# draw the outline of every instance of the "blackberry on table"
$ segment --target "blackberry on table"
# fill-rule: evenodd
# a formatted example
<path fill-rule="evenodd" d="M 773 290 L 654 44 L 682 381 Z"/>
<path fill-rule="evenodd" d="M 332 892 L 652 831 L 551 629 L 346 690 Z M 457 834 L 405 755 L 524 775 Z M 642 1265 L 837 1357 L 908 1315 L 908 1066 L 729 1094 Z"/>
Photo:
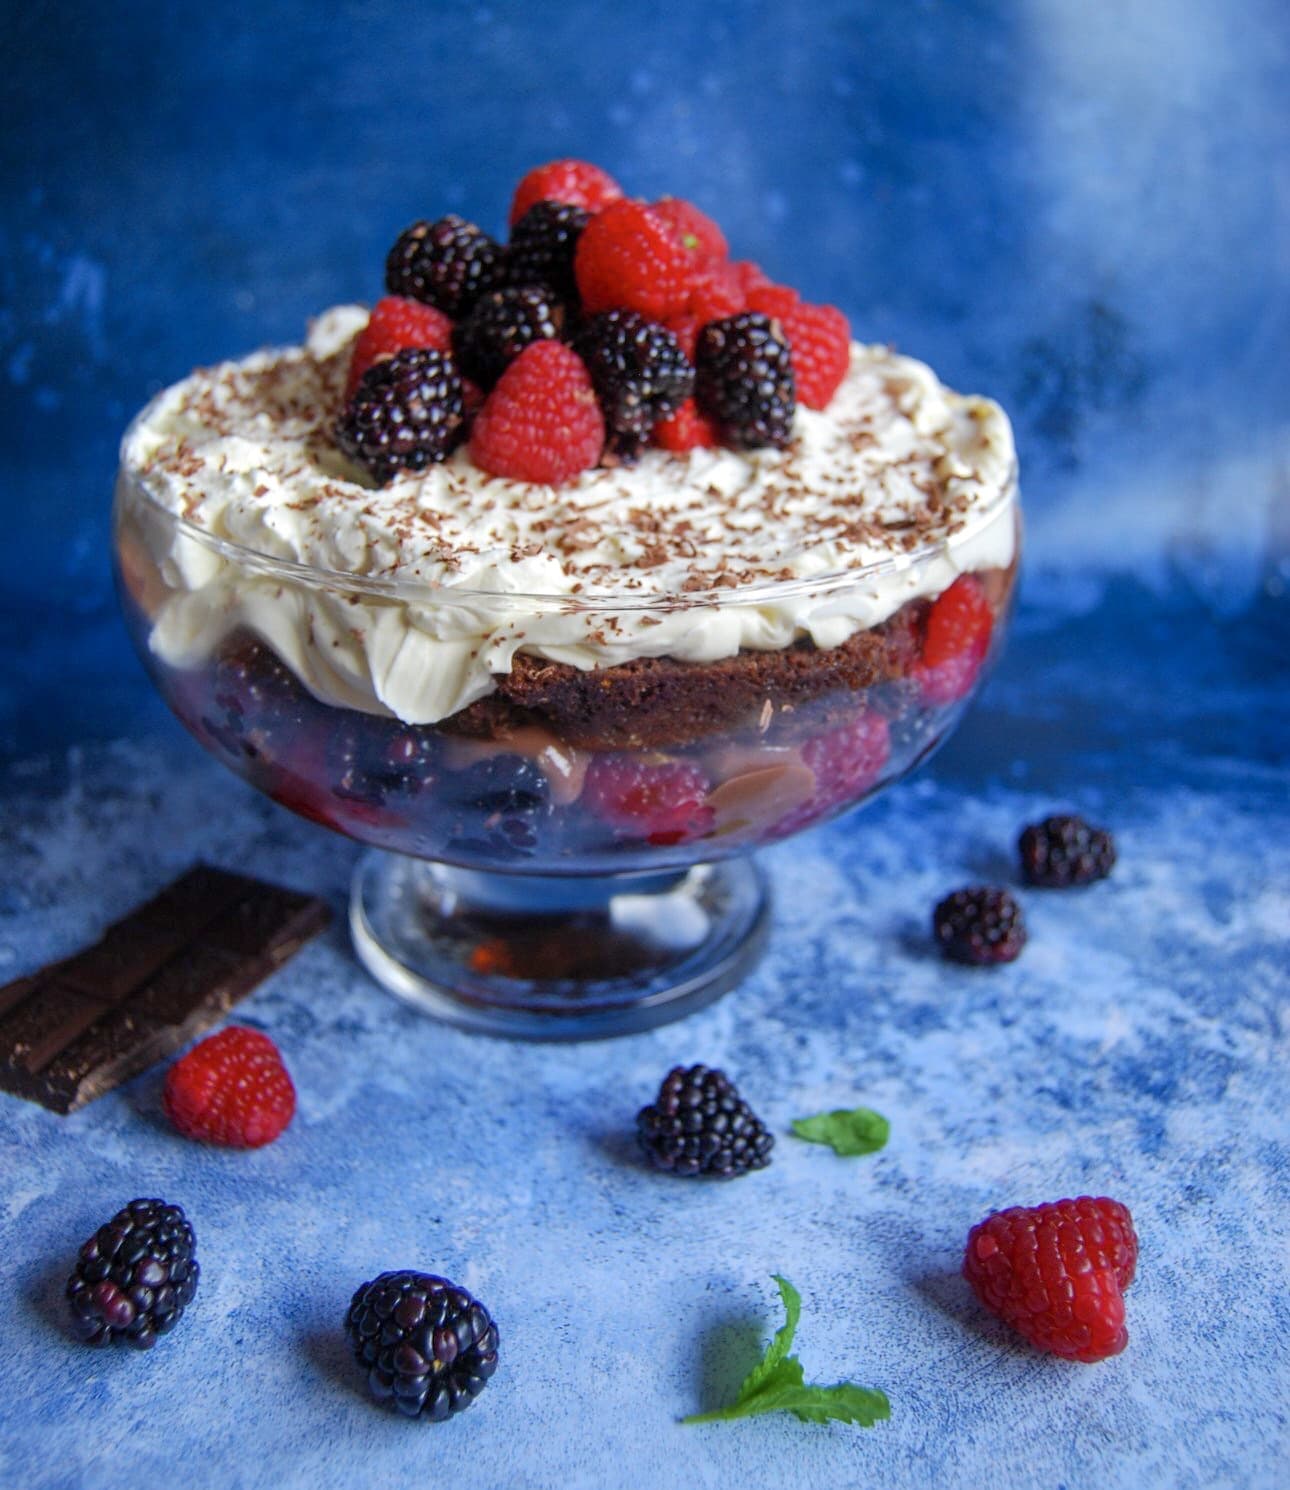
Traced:
<path fill-rule="evenodd" d="M 66 1292 L 76 1333 L 85 1343 L 98 1347 L 121 1341 L 134 1349 L 149 1349 L 159 1337 L 175 1327 L 194 1295 L 201 1271 L 195 1257 L 195 1235 L 181 1208 L 159 1199 L 137 1199 L 130 1202 L 81 1246 L 76 1267 L 67 1283 Z"/>
<path fill-rule="evenodd" d="M 465 414 L 462 382 L 451 357 L 437 350 L 411 349 L 374 363 L 365 373 L 336 427 L 336 442 L 345 453 L 364 466 L 384 485 L 401 469 L 417 471 L 445 459 L 465 433 Z"/>
<path fill-rule="evenodd" d="M 953 892 L 936 906 L 933 918 L 934 935 L 943 954 L 952 960 L 973 965 L 997 964 L 1014 960 L 1025 945 L 1027 934 L 1020 906 L 1008 890 L 996 887 L 970 887 Z"/>
<path fill-rule="evenodd" d="M 673 334 L 666 328 L 631 310 L 614 310 L 590 316 L 573 338 L 574 349 L 586 364 L 605 420 L 610 450 L 630 457 L 640 452 L 655 424 L 674 415 L 694 389 L 695 371 Z"/>
<path fill-rule="evenodd" d="M 531 207 L 512 229 L 507 251 L 507 280 L 515 286 L 539 285 L 547 287 L 567 306 L 577 306 L 578 298 L 574 268 L 574 258 L 578 240 L 589 219 L 588 211 L 572 204 L 543 200 Z"/>
<path fill-rule="evenodd" d="M 539 765 L 522 755 L 494 755 L 444 777 L 444 791 L 459 805 L 453 844 L 458 850 L 481 851 L 509 860 L 531 854 L 537 847 L 542 826 L 551 815 L 550 785 Z"/>
<path fill-rule="evenodd" d="M 345 1328 L 359 1364 L 365 1368 L 371 1395 L 407 1416 L 438 1422 L 469 1407 L 495 1372 L 498 1359 L 498 1330 L 487 1309 L 465 1290 L 440 1276 L 405 1271 L 384 1273 L 356 1290 L 345 1318 Z"/>
<path fill-rule="evenodd" d="M 749 312 L 707 323 L 701 330 L 696 346 L 694 395 L 699 409 L 719 426 L 726 443 L 739 448 L 766 446 L 784 448 L 790 441 L 796 406 L 795 381 L 788 342 L 776 321 L 760 313 Z"/>
<path fill-rule="evenodd" d="M 1109 832 L 1091 826 L 1081 817 L 1074 815 L 1056 815 L 1025 828 L 1020 837 L 1019 850 L 1024 878 L 1032 885 L 1051 888 L 1062 888 L 1087 884 L 1106 877 L 1111 872 L 1117 857 L 1114 841 Z"/>
<path fill-rule="evenodd" d="M 533 341 L 559 339 L 564 317 L 563 308 L 550 290 L 540 286 L 531 285 L 488 292 L 476 302 L 466 317 L 455 326 L 452 335 L 453 353 L 462 372 L 485 389 L 492 387 L 512 359 Z"/>
<path fill-rule="evenodd" d="M 455 214 L 448 214 L 435 222 L 417 221 L 398 237 L 386 260 L 386 284 L 389 292 L 435 306 L 455 318 L 465 313 L 481 294 L 505 282 L 506 251 L 480 228 Z"/>
<path fill-rule="evenodd" d="M 637 1118 L 638 1143 L 654 1166 L 673 1174 L 688 1177 L 708 1174 L 728 1179 L 769 1165 L 774 1139 L 723 1072 L 698 1064 L 688 1068 L 676 1067 L 664 1078 L 654 1102 L 640 1111 Z"/>

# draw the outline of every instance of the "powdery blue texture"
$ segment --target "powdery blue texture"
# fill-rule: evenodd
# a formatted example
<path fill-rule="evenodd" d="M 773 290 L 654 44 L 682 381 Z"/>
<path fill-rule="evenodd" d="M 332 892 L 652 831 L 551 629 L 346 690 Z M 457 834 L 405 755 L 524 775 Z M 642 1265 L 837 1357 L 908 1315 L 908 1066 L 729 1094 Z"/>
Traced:
<path fill-rule="evenodd" d="M 187 1144 L 164 1123 L 157 1070 L 67 1120 L 0 1096 L 0 1483 L 38 1490 L 161 1489 L 183 1472 L 211 1490 L 441 1483 L 527 1487 L 822 1486 L 1273 1486 L 1286 1451 L 1288 1092 L 1284 1036 L 1290 817 L 1284 792 L 1285 661 L 1262 653 L 1263 617 L 1226 629 L 1194 608 L 1087 583 L 1062 610 L 1026 607 L 1002 671 L 937 766 L 866 810 L 766 856 L 779 893 L 770 955 L 748 984 L 706 1013 L 653 1034 L 582 1047 L 533 1047 L 462 1036 L 408 1012 L 358 971 L 339 924 L 354 849 L 251 795 L 174 733 L 12 770 L 3 827 L 0 952 L 9 975 L 69 950 L 198 856 L 327 894 L 339 921 L 240 1010 L 279 1041 L 300 1090 L 299 1114 L 283 1140 L 258 1154 L 225 1153 Z M 1090 1369 L 1034 1355 L 977 1308 L 956 1272 L 966 1230 L 992 1207 L 1104 1192 L 1129 1203 L 1143 1239 L 1126 1355 Z M 444 1271 L 481 1295 L 501 1322 L 502 1368 L 476 1408 L 443 1428 L 402 1422 L 368 1403 L 339 1328 L 352 1287 L 385 1268 Z M 63 1334 L 61 1288 L 79 1241 L 128 1198 L 157 1193 L 185 1205 L 197 1226 L 204 1281 L 190 1315 L 149 1357 L 86 1351 Z M 1122 860 L 1112 880 L 1078 893 L 1025 892 L 1032 943 L 1012 968 L 973 971 L 943 965 L 927 944 L 929 907 L 958 882 L 1010 878 L 1013 839 L 1023 821 L 1072 802 L 1116 829 Z M 642 1169 L 632 1144 L 632 1118 L 670 1064 L 698 1059 L 724 1066 L 780 1136 L 771 1168 L 727 1185 L 680 1182 Z M 882 1386 L 893 1418 L 870 1431 L 776 1418 L 683 1429 L 681 1415 L 728 1401 L 779 1319 L 770 1274 L 778 1270 L 803 1291 L 799 1350 L 809 1379 Z M 879 1156 L 846 1162 L 786 1134 L 793 1116 L 862 1101 L 892 1118 L 892 1142 Z M 1134 637 L 1134 647 L 1101 651 L 1103 632 Z"/>

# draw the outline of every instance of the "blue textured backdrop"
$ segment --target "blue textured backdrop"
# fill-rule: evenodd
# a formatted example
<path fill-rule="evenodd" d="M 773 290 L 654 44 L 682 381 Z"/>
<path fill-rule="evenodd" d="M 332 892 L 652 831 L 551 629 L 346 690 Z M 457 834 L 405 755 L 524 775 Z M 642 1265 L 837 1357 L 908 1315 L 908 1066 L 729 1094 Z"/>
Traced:
<path fill-rule="evenodd" d="M 529 5 L 261 4 L 132 4 L 6 5 L 0 156 L 0 431 L 4 440 L 0 703 L 0 976 L 63 952 L 199 854 L 321 888 L 340 908 L 353 850 L 269 806 L 201 760 L 149 693 L 115 615 L 104 546 L 116 440 L 137 405 L 195 363 L 290 339 L 321 305 L 376 295 L 387 242 L 412 217 L 453 209 L 500 229 L 513 180 L 533 162 L 564 153 L 594 157 L 637 193 L 688 195 L 720 219 L 739 253 L 849 313 L 858 334 L 928 358 L 952 384 L 998 395 L 1017 420 L 1030 536 L 1021 608 L 1005 665 L 934 770 L 860 816 L 775 851 L 780 913 L 768 963 L 736 996 L 685 1025 L 607 1047 L 557 1052 L 475 1042 L 407 1016 L 359 975 L 336 932 L 246 1007 L 284 1046 L 302 1089 L 301 1117 L 284 1142 L 256 1157 L 194 1151 L 157 1122 L 155 1074 L 66 1122 L 0 1097 L 0 1484 L 55 1490 L 169 1483 L 179 1459 L 207 1486 L 414 1484 L 450 1469 L 482 1486 L 856 1485 L 1273 1486 L 1288 1455 L 1285 1226 L 1290 1152 L 1284 1023 L 1290 892 L 1290 125 L 1290 20 L 1283 0 L 1073 0 Z M 1088 1373 L 1015 1350 L 971 1306 L 952 1273 L 965 1228 L 992 1206 L 1088 1187 L 1122 1194 L 1145 1238 L 1128 1354 Z M 442 1266 L 478 1286 L 507 1329 L 506 1369 L 477 1412 L 440 1434 L 385 1421 L 354 1394 L 334 1322 L 359 1277 L 407 1262 Z M 634 1169 L 623 1130 L 665 1065 L 698 1056 L 728 1065 L 780 1129 L 798 1111 L 860 1097 L 893 1116 L 892 1150 L 852 1169 L 784 1143 L 774 1168 L 734 1188 L 678 1193 Z M 145 1362 L 86 1355 L 57 1333 L 57 1290 L 72 1245 L 128 1195 L 158 1187 L 197 1216 L 208 1280 L 185 1332 Z M 944 970 L 926 954 L 925 908 L 956 880 L 1004 876 L 1018 824 L 1058 802 L 1082 805 L 1120 832 L 1124 863 L 1113 881 L 1073 900 L 1030 897 L 1035 937 L 1022 962 L 994 978 Z M 681 1431 L 674 1418 L 727 1392 L 764 1335 L 774 1268 L 804 1288 L 807 1371 L 887 1386 L 895 1416 L 871 1434 L 778 1421 Z"/>

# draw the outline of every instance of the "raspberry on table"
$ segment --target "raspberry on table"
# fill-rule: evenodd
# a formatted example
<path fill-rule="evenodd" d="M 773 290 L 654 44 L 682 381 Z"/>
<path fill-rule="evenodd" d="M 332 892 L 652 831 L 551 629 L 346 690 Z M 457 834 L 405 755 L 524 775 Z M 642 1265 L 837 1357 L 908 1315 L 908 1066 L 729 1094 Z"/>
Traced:
<path fill-rule="evenodd" d="M 716 817 L 705 800 L 710 787 L 709 779 L 697 766 L 681 761 L 650 762 L 631 755 L 598 754 L 589 766 L 584 782 L 582 800 L 590 811 L 625 835 L 644 839 L 657 846 L 670 846 L 696 839 L 711 829 Z"/>
<path fill-rule="evenodd" d="M 274 1042 L 264 1033 L 241 1026 L 230 1026 L 201 1041 L 169 1068 L 163 1091 L 163 1108 L 176 1129 L 186 1137 L 226 1147 L 257 1148 L 274 1141 L 291 1122 L 297 1102 L 294 1086 Z"/>
<path fill-rule="evenodd" d="M 695 396 L 699 409 L 719 426 L 725 442 L 740 449 L 763 446 L 786 447 L 791 438 L 796 405 L 794 376 L 788 342 L 776 323 L 763 314 L 748 312 L 704 325 L 696 347 Z"/>
<path fill-rule="evenodd" d="M 367 468 L 378 481 L 385 484 L 401 470 L 418 471 L 445 459 L 462 438 L 465 426 L 463 382 L 450 355 L 436 350 L 410 349 L 374 363 L 365 373 L 335 428 L 337 444 L 350 457 Z"/>
<path fill-rule="evenodd" d="M 572 345 L 587 366 L 605 421 L 610 449 L 629 458 L 639 453 L 658 421 L 672 416 L 692 393 L 695 371 L 670 331 L 633 311 L 610 311 L 590 316 L 579 328 Z"/>
<path fill-rule="evenodd" d="M 533 285 L 546 286 L 566 307 L 576 307 L 579 302 L 574 266 L 577 243 L 591 215 L 579 206 L 553 201 L 538 201 L 513 226 L 507 249 L 507 276 L 509 284 L 519 287 Z"/>
<path fill-rule="evenodd" d="M 413 348 L 431 349 L 445 352 L 450 351 L 452 324 L 448 317 L 434 307 L 405 296 L 384 296 L 373 308 L 367 325 L 355 340 L 344 397 L 347 404 L 356 390 L 363 375 L 376 360 Z"/>
<path fill-rule="evenodd" d="M 502 247 L 475 225 L 452 213 L 432 223 L 422 220 L 411 225 L 398 237 L 386 260 L 386 285 L 391 294 L 411 298 L 435 306 L 454 319 L 465 313 L 481 294 L 504 283 L 506 256 Z"/>
<path fill-rule="evenodd" d="M 66 1285 L 66 1295 L 77 1335 L 88 1345 L 101 1346 L 120 1342 L 140 1351 L 154 1346 L 157 1338 L 173 1329 L 194 1297 L 201 1272 L 195 1256 L 195 1234 L 181 1207 L 156 1199 L 133 1199 L 80 1247 L 77 1264 Z"/>
<path fill-rule="evenodd" d="M 994 627 L 994 616 L 984 588 L 974 575 L 963 573 L 933 603 L 927 616 L 921 658 L 910 671 L 918 683 L 925 702 L 938 705 L 954 702 L 966 695 L 974 685 L 989 649 Z"/>
<path fill-rule="evenodd" d="M 693 397 L 685 400 L 675 414 L 657 423 L 652 432 L 653 443 L 674 453 L 683 453 L 696 448 L 713 448 L 719 444 L 718 431 L 711 421 L 699 412 Z"/>
<path fill-rule="evenodd" d="M 727 1179 L 769 1165 L 774 1138 L 723 1072 L 700 1065 L 673 1068 L 664 1079 L 652 1104 L 642 1109 L 637 1118 L 638 1143 L 654 1167 L 684 1178 L 707 1174 Z"/>
<path fill-rule="evenodd" d="M 570 480 L 599 461 L 605 442 L 605 426 L 588 370 L 573 350 L 557 341 L 541 341 L 530 344 L 509 364 L 477 415 L 470 436 L 469 453 L 475 464 L 493 475 L 554 486 Z"/>
<path fill-rule="evenodd" d="M 726 260 L 729 252 L 728 244 L 719 226 L 706 214 L 687 200 L 666 196 L 650 204 L 654 215 L 667 225 L 676 239 L 686 251 L 704 258 Z"/>
<path fill-rule="evenodd" d="M 537 341 L 559 339 L 564 320 L 563 307 L 548 289 L 534 285 L 487 292 L 478 299 L 470 311 L 452 330 L 452 348 L 459 370 L 485 390 L 491 388 L 511 361 L 527 346 Z"/>
<path fill-rule="evenodd" d="M 574 159 L 559 159 L 531 169 L 518 184 L 509 213 L 509 223 L 514 226 L 539 201 L 548 201 L 576 206 L 591 214 L 598 213 L 611 203 L 622 198 L 622 190 L 609 174 L 594 164 Z"/>
<path fill-rule="evenodd" d="M 1025 945 L 1027 934 L 1021 908 L 1009 890 L 997 887 L 970 887 L 953 892 L 937 904 L 933 917 L 933 933 L 942 953 L 949 959 L 971 965 L 997 964 L 1015 960 Z"/>
<path fill-rule="evenodd" d="M 1123 1293 L 1133 1281 L 1139 1245 L 1128 1208 L 1113 1199 L 1084 1197 L 1029 1207 L 1014 1207 L 990 1215 L 969 1232 L 962 1271 L 980 1302 L 1039 1349 L 1089 1364 L 1122 1352 L 1127 1342 Z"/>
<path fill-rule="evenodd" d="M 1111 834 L 1105 830 L 1093 827 L 1081 817 L 1073 815 L 1056 815 L 1025 828 L 1020 837 L 1019 847 L 1023 876 L 1029 884 L 1040 887 L 1061 888 L 1084 885 L 1108 877 L 1116 861 L 1116 848 Z"/>
<path fill-rule="evenodd" d="M 645 203 L 625 199 L 612 203 L 590 220 L 579 239 L 575 256 L 575 275 L 584 310 L 588 313 L 616 309 L 635 310 L 648 319 L 661 322 L 684 311 L 702 261 L 676 241 L 668 224 L 659 218 Z"/>
<path fill-rule="evenodd" d="M 834 306 L 803 303 L 795 291 L 771 286 L 748 292 L 748 309 L 772 316 L 778 321 L 790 347 L 797 399 L 804 406 L 818 410 L 826 408 L 844 379 L 850 365 L 850 328 L 846 316 Z"/>
<path fill-rule="evenodd" d="M 471 1406 L 497 1369 L 499 1334 L 488 1310 L 465 1289 L 440 1276 L 406 1271 L 384 1273 L 355 1290 L 343 1324 L 358 1363 L 366 1370 L 370 1395 L 406 1416 L 439 1423 Z"/>

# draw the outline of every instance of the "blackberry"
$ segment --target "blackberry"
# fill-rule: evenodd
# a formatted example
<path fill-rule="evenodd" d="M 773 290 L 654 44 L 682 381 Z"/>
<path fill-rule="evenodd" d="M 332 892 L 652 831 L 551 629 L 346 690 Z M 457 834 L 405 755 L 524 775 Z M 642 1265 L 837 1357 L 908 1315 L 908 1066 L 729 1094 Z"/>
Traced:
<path fill-rule="evenodd" d="M 477 301 L 467 316 L 454 327 L 452 335 L 453 353 L 463 373 L 486 389 L 494 385 L 511 360 L 533 341 L 558 340 L 564 318 L 563 308 L 551 292 L 543 287 L 531 286 L 490 291 Z"/>
<path fill-rule="evenodd" d="M 230 744 L 249 757 L 260 756 L 267 737 L 279 730 L 297 730 L 319 707 L 311 694 L 275 653 L 254 637 L 243 633 L 221 649 L 214 667 L 212 695 L 223 716 L 223 724 L 208 718 L 202 721 L 224 744 Z"/>
<path fill-rule="evenodd" d="M 481 294 L 504 282 L 506 251 L 478 227 L 451 213 L 434 222 L 418 221 L 401 233 L 386 259 L 386 284 L 390 293 L 432 304 L 454 318 L 464 314 Z"/>
<path fill-rule="evenodd" d="M 447 457 L 466 431 L 462 381 L 450 356 L 437 350 L 409 349 L 375 363 L 365 373 L 336 427 L 336 442 L 347 455 L 367 467 L 383 485 L 401 469 L 420 470 Z"/>
<path fill-rule="evenodd" d="M 446 775 L 443 790 L 471 814 L 458 816 L 451 845 L 460 851 L 483 852 L 508 859 L 529 855 L 537 848 L 541 826 L 551 816 L 550 785 L 541 768 L 529 758 L 516 755 L 497 755 L 477 762 L 463 770 Z"/>
<path fill-rule="evenodd" d="M 1028 937 L 1020 906 L 1008 890 L 995 887 L 973 887 L 959 890 L 946 897 L 935 908 L 933 919 L 934 934 L 943 954 L 951 960 L 976 965 L 1010 962 L 1019 955 Z"/>
<path fill-rule="evenodd" d="M 544 200 L 531 207 L 512 229 L 507 251 L 507 279 L 516 286 L 538 285 L 548 287 L 565 305 L 576 306 L 579 300 L 574 269 L 574 259 L 578 240 L 589 219 L 589 213 L 576 205 Z"/>
<path fill-rule="evenodd" d="M 130 1202 L 81 1246 L 77 1266 L 67 1282 L 66 1292 L 76 1333 L 87 1345 L 100 1346 L 122 1341 L 134 1349 L 147 1349 L 178 1323 L 197 1288 L 200 1271 L 195 1255 L 195 1235 L 181 1208 L 159 1199 L 137 1199 Z"/>
<path fill-rule="evenodd" d="M 367 1369 L 369 1391 L 379 1401 L 389 1403 L 404 1415 L 439 1422 L 468 1408 L 497 1368 L 498 1331 L 487 1310 L 465 1290 L 441 1277 L 406 1271 L 384 1273 L 356 1290 L 345 1318 L 345 1328 L 359 1364 Z"/>
<path fill-rule="evenodd" d="M 332 791 L 339 797 L 379 807 L 392 797 L 415 795 L 430 780 L 435 754 L 431 732 L 413 727 L 381 728 L 385 724 L 366 715 L 344 720 L 328 741 L 327 757 L 332 776 Z"/>
<path fill-rule="evenodd" d="M 699 1064 L 688 1068 L 676 1067 L 664 1078 L 653 1104 L 642 1109 L 637 1118 L 638 1142 L 654 1166 L 679 1176 L 713 1174 L 725 1179 L 768 1166 L 774 1139 L 723 1072 Z"/>
<path fill-rule="evenodd" d="M 1019 849 L 1024 878 L 1034 886 L 1060 888 L 1087 884 L 1106 877 L 1116 863 L 1116 849 L 1112 836 L 1105 830 L 1094 828 L 1079 816 L 1059 815 L 1026 827 L 1020 836 Z"/>
<path fill-rule="evenodd" d="M 750 312 L 707 323 L 701 330 L 696 347 L 695 399 L 700 410 L 720 426 L 725 443 L 740 448 L 763 446 L 785 447 L 790 441 L 796 405 L 795 384 L 788 342 L 777 322 L 762 314 Z"/>
<path fill-rule="evenodd" d="M 593 315 L 580 327 L 572 342 L 575 350 L 586 364 L 607 425 L 609 450 L 630 457 L 640 452 L 656 423 L 674 414 L 694 389 L 695 371 L 670 330 L 630 310 L 615 310 Z"/>

